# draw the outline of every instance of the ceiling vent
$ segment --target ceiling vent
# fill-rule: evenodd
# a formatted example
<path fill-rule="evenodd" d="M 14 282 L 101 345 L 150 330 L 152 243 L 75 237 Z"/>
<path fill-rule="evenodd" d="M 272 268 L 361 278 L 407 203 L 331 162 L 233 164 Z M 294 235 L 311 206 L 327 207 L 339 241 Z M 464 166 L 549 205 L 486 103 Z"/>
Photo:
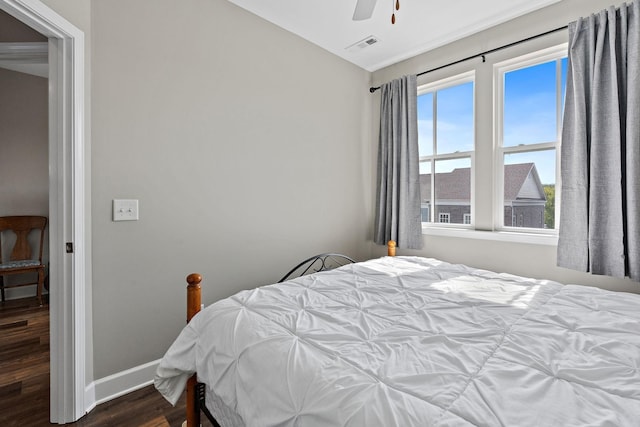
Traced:
<path fill-rule="evenodd" d="M 362 40 L 359 41 L 345 48 L 348 52 L 356 52 L 362 50 L 379 42 L 379 39 L 376 37 L 371 35 Z"/>

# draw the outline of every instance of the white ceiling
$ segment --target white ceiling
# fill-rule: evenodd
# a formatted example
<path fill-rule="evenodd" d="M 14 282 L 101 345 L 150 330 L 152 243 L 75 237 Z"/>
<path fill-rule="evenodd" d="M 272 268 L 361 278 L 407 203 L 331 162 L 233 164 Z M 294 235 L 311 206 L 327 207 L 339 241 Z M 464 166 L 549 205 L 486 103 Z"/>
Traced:
<path fill-rule="evenodd" d="M 374 71 L 530 12 L 562 0 L 400 0 L 400 8 L 396 13 L 396 24 L 391 25 L 391 15 L 396 0 L 378 0 L 371 19 L 363 21 L 352 21 L 356 0 L 228 0 L 233 3 L 369 71 Z M 363 49 L 346 49 L 370 36 L 374 36 L 378 42 Z"/>

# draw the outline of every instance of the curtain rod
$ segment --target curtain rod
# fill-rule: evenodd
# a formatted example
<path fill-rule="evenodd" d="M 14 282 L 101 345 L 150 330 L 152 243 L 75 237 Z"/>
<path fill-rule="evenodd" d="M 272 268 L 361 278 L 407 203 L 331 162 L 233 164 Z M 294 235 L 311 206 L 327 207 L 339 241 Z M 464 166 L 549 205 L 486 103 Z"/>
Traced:
<path fill-rule="evenodd" d="M 417 76 L 420 76 L 451 66 L 473 59 L 478 57 L 482 57 L 484 63 L 485 61 L 485 55 L 517 45 L 526 42 L 563 30 L 567 29 L 569 25 L 564 25 L 566 26 L 561 27 L 514 42 L 470 56 L 444 65 L 431 69 L 418 73 Z M 376 90 L 380 89 L 381 85 L 377 87 L 370 87 L 369 89 L 370 93 L 374 93 Z"/>

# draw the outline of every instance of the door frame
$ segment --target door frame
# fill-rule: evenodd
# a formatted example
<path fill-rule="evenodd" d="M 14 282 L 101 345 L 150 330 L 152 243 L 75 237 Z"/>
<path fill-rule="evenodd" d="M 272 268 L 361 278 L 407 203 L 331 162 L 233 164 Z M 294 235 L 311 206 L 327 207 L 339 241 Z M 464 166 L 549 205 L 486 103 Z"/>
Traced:
<path fill-rule="evenodd" d="M 50 422 L 62 424 L 78 420 L 94 402 L 89 389 L 85 370 L 91 350 L 87 348 L 86 321 L 91 312 L 85 293 L 90 283 L 90 266 L 87 252 L 90 247 L 90 238 L 86 228 L 90 218 L 85 209 L 85 171 L 84 86 L 84 33 L 38 0 L 0 0 L 0 8 L 49 38 L 49 175 L 50 309 L 50 371 L 51 375 L 50 404 Z M 66 249 L 71 243 L 71 253 Z"/>

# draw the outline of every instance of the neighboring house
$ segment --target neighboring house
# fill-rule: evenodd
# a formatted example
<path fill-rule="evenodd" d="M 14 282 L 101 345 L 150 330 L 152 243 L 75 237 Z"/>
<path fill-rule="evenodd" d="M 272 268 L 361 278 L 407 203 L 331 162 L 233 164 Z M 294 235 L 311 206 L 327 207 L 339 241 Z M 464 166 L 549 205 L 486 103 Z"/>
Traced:
<path fill-rule="evenodd" d="M 504 224 L 518 227 L 545 228 L 545 210 L 546 198 L 543 186 L 540 180 L 535 164 L 531 163 L 505 165 L 504 220 Z"/>
<path fill-rule="evenodd" d="M 470 223 L 471 217 L 471 193 L 470 168 L 457 168 L 452 171 L 445 173 L 436 173 L 435 178 L 435 193 L 437 198 L 436 202 L 435 221 L 445 223 L 455 223 L 459 224 Z M 421 174 L 420 178 L 422 209 L 422 222 L 429 222 L 431 210 L 431 174 Z"/>
<path fill-rule="evenodd" d="M 537 228 L 545 228 L 544 219 L 546 199 L 545 193 L 534 163 L 505 165 L 504 206 L 504 224 L 508 226 Z M 446 223 L 471 224 L 471 183 L 470 168 L 457 168 L 450 172 L 435 174 L 435 187 L 436 201 L 435 222 Z M 421 209 L 423 222 L 428 222 L 430 217 L 431 201 L 431 174 L 421 174 L 420 179 L 422 204 Z"/>

